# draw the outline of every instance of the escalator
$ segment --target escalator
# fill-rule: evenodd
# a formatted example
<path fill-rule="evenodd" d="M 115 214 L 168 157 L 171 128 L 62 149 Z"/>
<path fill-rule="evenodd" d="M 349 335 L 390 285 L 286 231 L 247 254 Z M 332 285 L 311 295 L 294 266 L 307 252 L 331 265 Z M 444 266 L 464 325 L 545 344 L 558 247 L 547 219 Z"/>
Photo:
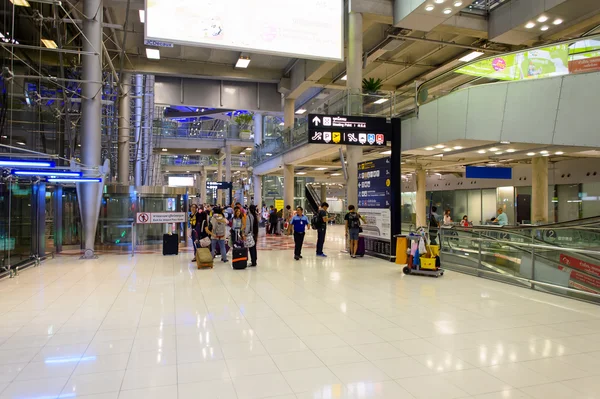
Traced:
<path fill-rule="evenodd" d="M 319 208 L 320 200 L 320 198 L 311 184 L 306 184 L 305 187 L 305 196 L 312 209 L 312 213 L 317 213 Z"/>
<path fill-rule="evenodd" d="M 442 259 L 445 268 L 524 286 L 534 286 L 538 289 L 580 299 L 591 300 L 600 303 L 600 251 L 598 247 L 600 240 L 600 218 L 591 218 L 581 220 L 541 226 L 498 227 L 490 226 L 481 226 L 470 228 L 454 227 L 441 229 Z"/>

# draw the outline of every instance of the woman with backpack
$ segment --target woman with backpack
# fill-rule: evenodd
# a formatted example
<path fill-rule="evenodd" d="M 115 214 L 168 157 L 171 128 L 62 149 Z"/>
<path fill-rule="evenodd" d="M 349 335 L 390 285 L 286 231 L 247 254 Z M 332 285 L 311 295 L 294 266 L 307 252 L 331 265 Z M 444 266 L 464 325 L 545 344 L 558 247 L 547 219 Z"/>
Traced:
<path fill-rule="evenodd" d="M 225 243 L 227 232 L 228 224 L 227 220 L 223 214 L 223 210 L 220 208 L 215 208 L 213 212 L 213 216 L 210 220 L 209 227 L 205 228 L 206 233 L 210 235 L 211 239 L 211 251 L 214 258 L 217 245 L 219 246 L 222 261 L 227 263 L 227 252 L 226 248 Z"/>
<path fill-rule="evenodd" d="M 356 254 L 358 249 L 359 235 L 361 227 L 361 222 L 364 223 L 365 221 L 361 215 L 357 213 L 354 205 L 349 205 L 348 208 L 349 212 L 345 216 L 345 220 L 346 232 L 348 236 L 349 240 L 350 253 L 352 258 L 356 258 Z"/>

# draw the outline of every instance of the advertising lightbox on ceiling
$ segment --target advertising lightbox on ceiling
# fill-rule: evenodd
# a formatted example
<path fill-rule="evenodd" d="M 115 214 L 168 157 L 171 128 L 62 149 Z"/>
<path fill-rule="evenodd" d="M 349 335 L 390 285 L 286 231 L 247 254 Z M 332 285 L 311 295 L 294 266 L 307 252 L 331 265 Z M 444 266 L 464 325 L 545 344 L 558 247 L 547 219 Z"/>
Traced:
<path fill-rule="evenodd" d="M 343 61 L 343 0 L 178 0 L 146 0 L 145 27 L 145 39 L 157 40 L 186 45 L 286 56 L 301 58 Z"/>
<path fill-rule="evenodd" d="M 189 187 L 194 186 L 194 178 L 190 176 L 169 176 L 168 179 L 168 186 L 171 187 Z"/>

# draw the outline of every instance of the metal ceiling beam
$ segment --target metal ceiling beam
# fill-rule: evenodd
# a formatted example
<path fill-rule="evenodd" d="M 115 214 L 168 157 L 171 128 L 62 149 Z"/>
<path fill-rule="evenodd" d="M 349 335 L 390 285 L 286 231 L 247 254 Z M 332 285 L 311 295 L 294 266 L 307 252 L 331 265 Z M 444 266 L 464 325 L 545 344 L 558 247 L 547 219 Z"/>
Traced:
<path fill-rule="evenodd" d="M 410 41 L 423 42 L 445 46 L 455 47 L 468 49 L 476 51 L 489 52 L 487 53 L 498 54 L 503 53 L 504 51 L 475 46 L 459 44 L 460 43 L 450 42 L 439 40 L 423 38 L 418 37 L 406 36 L 388 35 L 388 37 L 397 40 Z"/>

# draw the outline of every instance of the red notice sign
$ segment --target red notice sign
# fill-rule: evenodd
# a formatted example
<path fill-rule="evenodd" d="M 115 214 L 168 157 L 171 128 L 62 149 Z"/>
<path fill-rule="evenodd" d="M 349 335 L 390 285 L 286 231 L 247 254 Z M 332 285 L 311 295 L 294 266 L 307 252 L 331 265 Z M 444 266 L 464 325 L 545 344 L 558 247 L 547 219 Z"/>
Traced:
<path fill-rule="evenodd" d="M 569 61 L 568 63 L 569 73 L 573 74 L 578 73 L 585 73 L 589 72 L 600 71 L 600 57 L 596 57 L 592 58 L 585 58 L 577 60 Z"/>
<path fill-rule="evenodd" d="M 564 254 L 560 254 L 560 262 L 570 268 L 580 270 L 600 277 L 600 266 L 589 263 L 582 260 Z"/>

